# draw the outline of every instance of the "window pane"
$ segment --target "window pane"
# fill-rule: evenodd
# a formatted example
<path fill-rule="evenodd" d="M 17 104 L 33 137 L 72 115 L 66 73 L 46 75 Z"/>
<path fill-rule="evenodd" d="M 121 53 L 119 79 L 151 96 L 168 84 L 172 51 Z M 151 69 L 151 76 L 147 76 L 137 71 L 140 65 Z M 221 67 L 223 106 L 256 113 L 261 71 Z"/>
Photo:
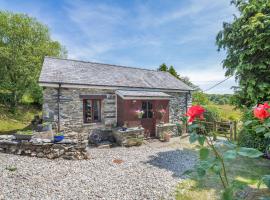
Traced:
<path fill-rule="evenodd" d="M 84 117 L 85 123 L 88 123 L 92 121 L 92 105 L 91 100 L 85 100 L 84 102 L 85 106 L 84 104 L 85 114 L 85 119 Z"/>
<path fill-rule="evenodd" d="M 144 112 L 143 116 L 141 117 L 143 118 L 147 118 L 147 102 L 142 102 L 142 109 Z"/>
<path fill-rule="evenodd" d="M 153 107 L 151 102 L 148 102 L 148 118 L 152 118 L 153 117 L 153 113 L 152 109 Z"/>
<path fill-rule="evenodd" d="M 93 100 L 93 120 L 95 121 L 99 121 L 100 119 L 100 101 L 97 100 Z"/>

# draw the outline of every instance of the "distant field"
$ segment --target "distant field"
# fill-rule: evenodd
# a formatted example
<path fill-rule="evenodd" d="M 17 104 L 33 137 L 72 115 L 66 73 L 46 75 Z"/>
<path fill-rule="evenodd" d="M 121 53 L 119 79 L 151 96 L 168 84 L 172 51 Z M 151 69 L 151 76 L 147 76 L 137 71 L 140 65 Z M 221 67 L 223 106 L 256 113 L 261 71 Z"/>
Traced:
<path fill-rule="evenodd" d="M 15 113 L 10 112 L 7 107 L 1 104 L 0 105 L 0 134 L 14 133 L 15 132 L 18 130 L 25 129 L 29 126 L 31 121 L 34 117 L 36 115 L 41 113 L 41 111 L 35 107 L 30 105 L 20 106 L 19 107 Z"/>
<path fill-rule="evenodd" d="M 215 105 L 210 105 L 216 107 L 219 109 L 222 120 L 233 120 L 237 121 L 241 120 L 242 114 L 242 113 L 239 109 L 235 109 L 234 106 L 226 104 L 224 105 L 219 105 L 213 104 Z"/>

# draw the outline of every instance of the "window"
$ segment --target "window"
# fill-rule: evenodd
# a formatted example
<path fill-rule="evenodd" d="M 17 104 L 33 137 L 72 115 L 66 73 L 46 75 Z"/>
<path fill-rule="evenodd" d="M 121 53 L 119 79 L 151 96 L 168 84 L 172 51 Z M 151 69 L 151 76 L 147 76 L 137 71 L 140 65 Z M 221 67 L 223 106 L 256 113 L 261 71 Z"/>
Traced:
<path fill-rule="evenodd" d="M 141 117 L 144 118 L 152 118 L 153 116 L 153 106 L 151 102 L 147 101 L 143 101 L 142 104 L 142 109 L 144 112 L 143 116 Z"/>
<path fill-rule="evenodd" d="M 93 99 L 84 99 L 83 102 L 83 111 L 84 123 L 88 123 L 99 122 L 101 121 L 101 100 Z"/>

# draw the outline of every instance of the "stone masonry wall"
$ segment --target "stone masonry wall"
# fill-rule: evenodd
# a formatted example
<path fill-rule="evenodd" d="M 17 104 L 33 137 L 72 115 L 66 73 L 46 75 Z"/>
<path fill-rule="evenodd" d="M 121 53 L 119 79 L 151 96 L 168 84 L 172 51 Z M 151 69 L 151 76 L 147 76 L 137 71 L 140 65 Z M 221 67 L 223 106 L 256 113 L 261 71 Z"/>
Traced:
<path fill-rule="evenodd" d="M 115 91 L 111 90 L 91 89 L 61 88 L 60 97 L 60 121 L 61 129 L 67 132 L 73 131 L 80 132 L 89 132 L 89 130 L 98 129 L 96 128 L 103 129 L 107 126 L 111 126 L 116 124 L 116 114 Z M 105 94 L 106 98 L 101 101 L 101 122 L 88 124 L 83 123 L 83 99 L 80 98 L 80 95 L 96 95 L 99 94 Z M 58 120 L 57 92 L 57 88 L 44 88 L 43 93 L 44 101 L 43 108 L 43 112 L 48 110 L 53 113 L 53 121 L 57 122 Z"/>
<path fill-rule="evenodd" d="M 91 130 L 100 129 L 106 129 L 106 127 L 111 127 L 115 125 L 117 121 L 116 116 L 116 99 L 115 90 L 101 89 L 91 89 L 87 88 L 83 89 L 69 88 L 61 88 L 60 97 L 60 119 L 61 129 L 67 132 L 75 131 L 78 132 L 84 132 L 89 134 Z M 106 98 L 101 101 L 101 116 L 102 118 L 100 123 L 96 123 L 86 124 L 83 123 L 83 99 L 80 98 L 80 95 L 95 95 L 97 94 L 105 94 Z M 179 117 L 186 112 L 186 97 L 189 107 L 191 104 L 191 95 L 188 93 L 177 93 L 165 92 L 174 97 L 170 100 L 169 107 L 170 112 L 169 117 L 170 123 L 174 123 L 179 121 Z M 58 117 L 57 115 L 58 111 L 57 102 L 57 88 L 45 88 L 43 91 L 44 102 L 43 107 L 43 112 L 48 110 L 53 113 L 53 121 L 57 122 Z"/>
<path fill-rule="evenodd" d="M 179 118 L 180 118 L 182 114 L 186 113 L 186 97 L 187 99 L 187 103 L 188 107 L 191 106 L 192 101 L 191 94 L 187 93 L 171 93 L 165 92 L 168 94 L 172 96 L 174 98 L 170 99 L 169 106 L 169 119 L 170 123 L 174 123 L 179 122 Z"/>

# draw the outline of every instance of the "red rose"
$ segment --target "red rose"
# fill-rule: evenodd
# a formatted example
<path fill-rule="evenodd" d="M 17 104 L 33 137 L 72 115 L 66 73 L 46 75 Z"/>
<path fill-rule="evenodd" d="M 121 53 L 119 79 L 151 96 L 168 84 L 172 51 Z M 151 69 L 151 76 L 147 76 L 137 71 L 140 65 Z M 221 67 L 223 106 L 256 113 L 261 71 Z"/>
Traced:
<path fill-rule="evenodd" d="M 269 108 L 270 110 L 270 107 L 268 103 L 266 102 L 263 104 L 259 104 L 258 107 L 254 108 L 253 112 L 255 117 L 261 120 L 262 121 L 270 116 L 270 114 L 268 110 Z"/>
<path fill-rule="evenodd" d="M 202 107 L 198 105 L 196 105 L 191 107 L 190 107 L 187 112 L 186 116 L 190 117 L 189 118 L 188 122 L 193 122 L 195 118 L 205 119 L 203 118 L 203 114 L 205 111 L 206 110 Z"/>

